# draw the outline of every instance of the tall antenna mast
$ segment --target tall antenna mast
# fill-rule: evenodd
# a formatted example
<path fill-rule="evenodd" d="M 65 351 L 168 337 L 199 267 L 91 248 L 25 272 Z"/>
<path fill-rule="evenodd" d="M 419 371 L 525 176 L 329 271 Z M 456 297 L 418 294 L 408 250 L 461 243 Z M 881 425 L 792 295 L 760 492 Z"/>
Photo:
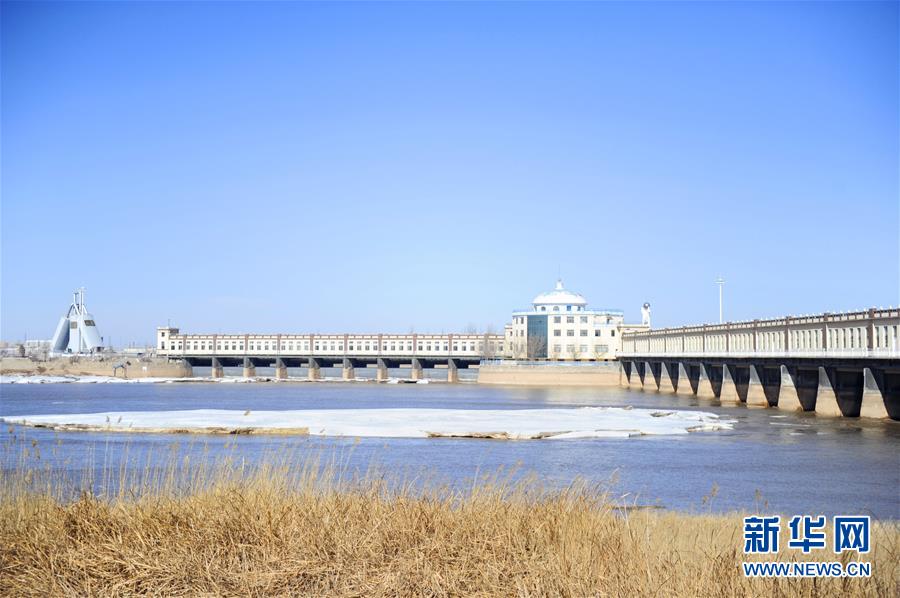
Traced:
<path fill-rule="evenodd" d="M 719 288 L 719 324 L 723 323 L 723 289 L 725 281 L 720 275 L 715 281 Z"/>

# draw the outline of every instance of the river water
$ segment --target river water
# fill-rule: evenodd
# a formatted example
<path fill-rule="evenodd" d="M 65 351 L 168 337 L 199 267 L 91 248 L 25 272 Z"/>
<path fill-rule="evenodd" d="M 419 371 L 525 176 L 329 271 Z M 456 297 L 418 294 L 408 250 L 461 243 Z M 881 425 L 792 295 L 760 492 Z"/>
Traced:
<path fill-rule="evenodd" d="M 285 451 L 300 460 L 305 454 L 338 455 L 353 470 L 364 470 L 375 462 L 383 471 L 426 477 L 433 482 L 467 486 L 480 476 L 502 470 L 534 475 L 548 487 L 562 487 L 577 479 L 608 484 L 613 495 L 631 503 L 695 512 L 745 510 L 794 514 L 868 514 L 881 519 L 900 519 L 900 424 L 889 422 L 817 417 L 813 415 L 715 405 L 702 400 L 617 388 L 543 388 L 493 387 L 470 384 L 392 384 L 324 382 L 320 383 L 0 384 L 0 418 L 26 415 L 194 409 L 270 410 L 392 408 L 505 409 L 605 406 L 709 411 L 736 422 L 733 429 L 676 436 L 645 436 L 623 439 L 540 440 L 513 441 L 468 439 L 359 438 L 165 435 L 55 431 L 4 424 L 0 466 L 5 475 L 22 464 L 22 452 L 40 452 L 41 466 L 71 473 L 93 468 L 145 468 L 147 459 L 169 459 L 176 444 L 198 459 L 214 459 L 225 454 L 255 461 Z"/>

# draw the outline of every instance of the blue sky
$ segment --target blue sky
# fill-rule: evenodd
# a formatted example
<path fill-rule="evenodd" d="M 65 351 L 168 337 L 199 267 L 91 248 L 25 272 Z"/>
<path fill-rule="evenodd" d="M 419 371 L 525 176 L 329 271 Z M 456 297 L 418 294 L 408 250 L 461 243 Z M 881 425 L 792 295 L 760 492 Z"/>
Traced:
<path fill-rule="evenodd" d="M 102 333 L 118 345 L 151 339 L 156 326 L 170 319 L 187 331 L 240 332 L 450 331 L 504 325 L 512 311 L 552 285 L 558 273 L 595 306 L 620 307 L 636 322 L 642 301 L 652 302 L 655 326 L 714 321 L 717 317 L 716 275 L 725 276 L 727 320 L 900 304 L 898 62 L 898 2 L 708 3 L 6 3 L 2 3 L 2 274 L 0 333 L 4 339 L 49 337 L 74 288 L 83 284 Z"/>

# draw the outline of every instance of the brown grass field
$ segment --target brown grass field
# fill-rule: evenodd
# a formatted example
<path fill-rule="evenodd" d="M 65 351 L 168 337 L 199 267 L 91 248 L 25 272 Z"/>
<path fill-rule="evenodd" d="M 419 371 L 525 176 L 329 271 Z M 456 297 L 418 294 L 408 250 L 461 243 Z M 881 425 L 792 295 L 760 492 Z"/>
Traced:
<path fill-rule="evenodd" d="M 745 579 L 741 573 L 742 549 L 741 515 L 688 514 L 616 507 L 599 488 L 575 484 L 564 490 L 544 491 L 535 480 L 512 482 L 498 475 L 465 491 L 395 481 L 371 473 L 345 480 L 339 467 L 308 459 L 299 465 L 269 464 L 252 470 L 229 461 L 204 469 L 174 459 L 164 470 L 148 468 L 138 480 L 118 471 L 118 491 L 108 496 L 89 491 L 64 499 L 64 484 L 28 467 L 4 475 L 0 492 L 0 594 L 11 596 L 101 596 L 114 595 L 211 596 L 739 596 L 898 596 L 900 529 L 895 522 L 875 524 L 872 551 L 862 559 L 873 563 L 871 579 Z M 804 557 L 800 551 L 784 550 L 766 560 L 836 560 L 827 549 Z"/>

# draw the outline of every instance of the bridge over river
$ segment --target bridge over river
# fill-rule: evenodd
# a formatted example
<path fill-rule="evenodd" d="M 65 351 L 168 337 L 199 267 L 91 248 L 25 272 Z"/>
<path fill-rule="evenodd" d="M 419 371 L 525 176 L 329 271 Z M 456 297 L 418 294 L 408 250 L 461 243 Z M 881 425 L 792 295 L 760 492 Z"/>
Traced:
<path fill-rule="evenodd" d="M 874 417 L 900 420 L 900 308 L 872 309 L 864 311 L 813 315 L 660 329 L 622 334 L 623 347 L 619 355 L 623 382 L 632 387 L 715 399 L 719 401 L 848 417 Z"/>
<path fill-rule="evenodd" d="M 448 382 L 458 382 L 458 369 L 477 367 L 482 359 L 502 354 L 504 340 L 502 335 L 486 334 L 186 334 L 174 327 L 159 327 L 157 331 L 157 354 L 181 361 L 192 367 L 210 367 L 212 377 L 223 377 L 225 367 L 243 367 L 244 377 L 255 377 L 257 367 L 273 367 L 277 379 L 287 379 L 289 368 L 306 368 L 309 380 L 321 379 L 321 368 L 341 368 L 343 380 L 355 379 L 356 368 L 376 368 L 376 380 L 387 380 L 389 368 L 408 368 L 412 380 L 424 379 L 424 368 L 446 369 Z"/>

